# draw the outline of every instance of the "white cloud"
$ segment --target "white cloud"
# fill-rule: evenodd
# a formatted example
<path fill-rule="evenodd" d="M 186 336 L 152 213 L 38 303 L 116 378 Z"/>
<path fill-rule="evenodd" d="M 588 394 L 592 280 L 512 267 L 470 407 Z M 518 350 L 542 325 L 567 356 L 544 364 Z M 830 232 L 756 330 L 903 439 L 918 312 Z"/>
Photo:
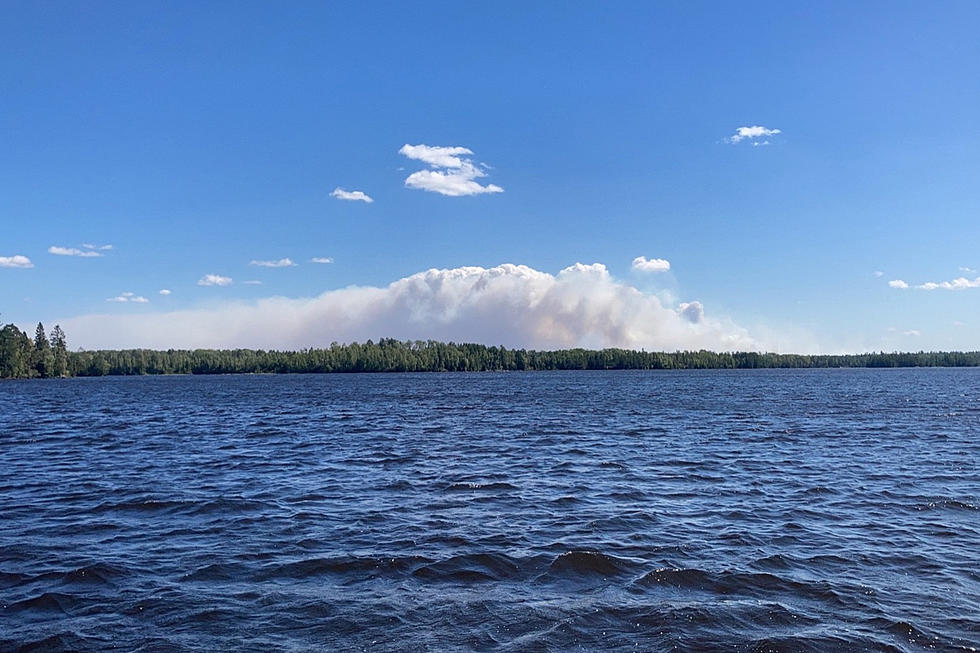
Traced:
<path fill-rule="evenodd" d="M 347 191 L 339 187 L 338 187 L 333 190 L 330 195 L 338 199 L 352 201 L 362 201 L 366 203 L 371 203 L 375 200 L 363 192 L 358 190 L 356 191 Z"/>
<path fill-rule="evenodd" d="M 106 299 L 107 302 L 122 303 L 126 303 L 130 302 L 135 303 L 149 303 L 149 300 L 145 297 L 136 295 L 132 292 L 122 292 L 120 295 Z"/>
<path fill-rule="evenodd" d="M 915 329 L 911 329 L 902 332 L 903 335 L 913 337 L 917 337 L 921 335 L 920 331 Z"/>
<path fill-rule="evenodd" d="M 977 270 L 966 266 L 961 266 L 958 268 L 960 272 L 962 272 L 966 274 L 973 274 L 977 273 Z"/>
<path fill-rule="evenodd" d="M 884 274 L 884 272 L 879 270 L 877 270 L 873 272 L 873 275 L 877 278 L 881 278 Z"/>
<path fill-rule="evenodd" d="M 462 168 L 465 160 L 460 156 L 474 154 L 470 149 L 463 147 L 429 146 L 422 144 L 413 146 L 406 143 L 398 152 L 410 159 L 422 161 L 434 167 L 449 168 Z"/>
<path fill-rule="evenodd" d="M 965 277 L 959 277 L 952 280 L 937 282 L 926 282 L 913 286 L 917 289 L 931 291 L 939 289 L 946 290 L 963 290 L 975 288 L 980 288 L 980 276 L 973 279 Z M 912 287 L 903 280 L 892 280 L 887 283 L 891 288 L 906 289 Z"/>
<path fill-rule="evenodd" d="M 197 284 L 201 286 L 226 286 L 232 284 L 233 280 L 229 277 L 213 274 L 208 274 L 198 280 Z"/>
<path fill-rule="evenodd" d="M 479 194 L 504 192 L 502 188 L 493 184 L 482 186 L 473 179 L 486 175 L 471 166 L 455 172 L 442 172 L 429 170 L 417 171 L 404 180 L 407 187 L 434 192 L 447 196 L 466 196 Z"/>
<path fill-rule="evenodd" d="M 254 260 L 250 261 L 250 265 L 263 267 L 278 268 L 295 266 L 298 265 L 288 258 L 283 258 L 278 260 Z"/>
<path fill-rule="evenodd" d="M 408 176 L 404 182 L 406 187 L 429 191 L 448 196 L 464 196 L 503 192 L 502 188 L 493 184 L 482 185 L 475 180 L 486 176 L 485 172 L 469 158 L 464 158 L 464 155 L 473 155 L 472 151 L 464 147 L 449 147 L 405 144 L 398 152 L 404 156 L 427 164 L 433 169 L 416 171 Z"/>
<path fill-rule="evenodd" d="M 171 295 L 172 291 L 169 289 L 164 288 L 166 289 L 163 289 L 159 290 L 159 294 L 164 296 Z"/>
<path fill-rule="evenodd" d="M 769 140 L 758 140 L 771 136 L 777 135 L 781 133 L 781 129 L 771 129 L 761 126 L 744 126 L 737 128 L 736 133 L 726 139 L 729 143 L 736 144 L 744 140 L 748 140 L 755 145 L 769 145 Z"/>
<path fill-rule="evenodd" d="M 321 264 L 329 264 L 334 262 L 332 258 L 326 257 L 313 257 L 310 262 Z"/>
<path fill-rule="evenodd" d="M 930 291 L 935 289 L 956 290 L 963 290 L 973 288 L 980 288 L 980 276 L 972 280 L 964 277 L 959 277 L 951 281 L 933 282 L 926 282 L 915 287 L 917 288 Z"/>
<path fill-rule="evenodd" d="M 385 287 L 351 287 L 329 291 L 314 298 L 271 297 L 250 302 L 238 301 L 207 308 L 126 316 L 90 315 L 60 321 L 78 346 L 89 347 L 234 347 L 297 348 L 386 337 L 497 344 L 513 347 L 553 348 L 613 346 L 654 350 L 699 349 L 727 350 L 763 348 L 760 343 L 728 319 L 707 315 L 699 302 L 686 302 L 675 307 L 624 282 L 613 279 L 603 264 L 576 264 L 552 274 L 521 265 L 505 264 L 490 268 L 472 267 L 427 270 L 398 280 Z"/>
<path fill-rule="evenodd" d="M 32 262 L 28 257 L 21 255 L 14 255 L 12 256 L 0 256 L 0 267 L 7 268 L 33 268 L 34 266 Z"/>
<path fill-rule="evenodd" d="M 262 285 L 263 282 L 259 280 L 247 280 L 243 282 L 246 285 Z"/>
<path fill-rule="evenodd" d="M 101 257 L 104 255 L 97 251 L 86 249 L 71 248 L 56 246 L 50 246 L 47 251 L 51 254 L 63 256 L 94 257 Z"/>
<path fill-rule="evenodd" d="M 82 243 L 81 247 L 92 250 L 112 250 L 113 248 L 112 244 L 102 245 L 98 245 L 87 243 Z"/>
<path fill-rule="evenodd" d="M 637 256 L 632 262 L 632 269 L 635 270 L 645 272 L 660 272 L 670 270 L 670 264 L 668 260 L 655 258 L 653 259 L 648 259 L 643 256 Z"/>

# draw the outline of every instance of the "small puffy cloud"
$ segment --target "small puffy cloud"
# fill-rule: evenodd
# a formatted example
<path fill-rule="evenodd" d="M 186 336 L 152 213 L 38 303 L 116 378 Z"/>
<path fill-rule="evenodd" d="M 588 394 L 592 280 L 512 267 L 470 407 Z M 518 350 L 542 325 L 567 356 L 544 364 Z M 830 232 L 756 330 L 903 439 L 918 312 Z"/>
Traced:
<path fill-rule="evenodd" d="M 877 270 L 873 272 L 873 275 L 877 278 L 881 278 L 884 274 L 884 272 L 879 270 Z"/>
<path fill-rule="evenodd" d="M 978 270 L 965 266 L 960 266 L 958 270 L 966 274 L 976 274 Z"/>
<path fill-rule="evenodd" d="M 132 292 L 122 292 L 120 295 L 106 299 L 107 302 L 122 303 L 138 303 L 142 304 L 149 303 L 149 300 L 143 296 L 139 296 Z"/>
<path fill-rule="evenodd" d="M 658 258 L 648 259 L 643 256 L 637 256 L 632 262 L 632 269 L 637 271 L 646 272 L 661 272 L 670 270 L 670 264 L 668 260 Z"/>
<path fill-rule="evenodd" d="M 444 172 L 428 170 L 420 171 L 411 174 L 405 181 L 406 187 L 435 192 L 447 196 L 454 197 L 503 192 L 502 188 L 493 184 L 482 186 L 473 179 L 486 175 L 471 167 L 457 172 Z"/>
<path fill-rule="evenodd" d="M 751 142 L 754 146 L 770 144 L 766 137 L 777 135 L 781 133 L 781 129 L 770 129 L 763 126 L 745 126 L 737 128 L 736 133 L 725 140 L 732 144 L 737 144 L 743 141 Z"/>
<path fill-rule="evenodd" d="M 28 257 L 21 255 L 14 255 L 12 256 L 0 256 L 0 267 L 5 268 L 33 268 L 34 266 L 32 262 Z"/>
<path fill-rule="evenodd" d="M 463 155 L 470 155 L 474 153 L 469 149 L 464 147 L 415 145 L 405 144 L 398 152 L 410 159 L 421 161 L 433 167 L 446 168 L 458 168 L 463 167 L 464 163 Z"/>
<path fill-rule="evenodd" d="M 278 260 L 254 260 L 250 261 L 250 265 L 262 267 L 277 268 L 297 266 L 298 265 L 288 258 L 283 258 Z"/>
<path fill-rule="evenodd" d="M 890 280 L 887 285 L 892 288 L 901 289 L 905 289 L 909 288 L 909 284 L 903 280 L 897 279 L 895 280 Z"/>
<path fill-rule="evenodd" d="M 159 294 L 165 296 L 172 294 L 172 291 L 169 289 L 164 288 L 164 289 L 159 290 Z"/>
<path fill-rule="evenodd" d="M 233 278 L 214 274 L 208 274 L 198 280 L 197 284 L 200 286 L 226 286 L 233 283 Z"/>
<path fill-rule="evenodd" d="M 950 281 L 934 282 L 926 282 L 917 286 L 917 288 L 929 291 L 938 289 L 951 290 L 963 290 L 973 288 L 980 288 L 980 277 L 971 280 L 965 277 L 960 277 Z"/>
<path fill-rule="evenodd" d="M 420 161 L 429 165 L 431 169 L 417 171 L 409 175 L 404 182 L 406 187 L 428 191 L 454 197 L 503 192 L 502 188 L 493 184 L 482 185 L 476 180 L 487 176 L 481 166 L 465 156 L 474 154 L 466 147 L 455 147 L 416 145 L 405 144 L 398 152 L 411 159 Z"/>
<path fill-rule="evenodd" d="M 83 243 L 80 247 L 91 250 L 112 250 L 113 246 L 111 244 L 101 245 L 97 245 L 89 243 Z"/>
<path fill-rule="evenodd" d="M 102 257 L 103 253 L 89 249 L 83 249 L 55 246 L 50 246 L 47 251 L 51 254 L 62 256 L 93 257 Z"/>
<path fill-rule="evenodd" d="M 362 201 L 366 203 L 371 203 L 375 200 L 363 192 L 358 190 L 356 191 L 347 191 L 337 186 L 331 193 L 330 196 L 341 200 L 354 201 Z"/>
<path fill-rule="evenodd" d="M 913 337 L 917 337 L 921 335 L 920 331 L 915 329 L 911 329 L 902 332 L 903 335 Z"/>
<path fill-rule="evenodd" d="M 326 257 L 313 257 L 310 262 L 321 264 L 329 264 L 334 262 L 332 258 Z"/>

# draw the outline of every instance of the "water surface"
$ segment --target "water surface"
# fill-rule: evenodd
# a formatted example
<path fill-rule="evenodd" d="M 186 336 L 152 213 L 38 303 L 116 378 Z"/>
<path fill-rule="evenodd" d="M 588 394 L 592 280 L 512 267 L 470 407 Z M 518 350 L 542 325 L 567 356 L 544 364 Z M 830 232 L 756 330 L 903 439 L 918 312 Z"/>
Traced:
<path fill-rule="evenodd" d="M 0 650 L 195 650 L 550 651 L 976 651 L 980 637 L 980 369 L 915 369 L 141 377 L 0 383 Z"/>

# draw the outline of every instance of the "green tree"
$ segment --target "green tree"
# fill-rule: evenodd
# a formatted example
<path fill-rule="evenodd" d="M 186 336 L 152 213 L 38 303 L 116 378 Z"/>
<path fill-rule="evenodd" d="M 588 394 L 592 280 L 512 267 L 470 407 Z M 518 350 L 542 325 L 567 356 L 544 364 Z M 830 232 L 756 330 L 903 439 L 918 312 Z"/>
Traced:
<path fill-rule="evenodd" d="M 61 377 L 68 376 L 69 371 L 66 335 L 59 325 L 56 325 L 52 331 L 50 341 L 53 357 L 52 376 Z"/>
<path fill-rule="evenodd" d="M 53 357 L 53 353 L 42 323 L 39 322 L 37 326 L 34 341 L 34 369 L 37 375 L 43 378 L 50 376 L 54 364 Z"/>
<path fill-rule="evenodd" d="M 13 324 L 8 324 L 0 330 L 0 378 L 25 378 L 32 375 L 33 347 L 30 338 Z"/>

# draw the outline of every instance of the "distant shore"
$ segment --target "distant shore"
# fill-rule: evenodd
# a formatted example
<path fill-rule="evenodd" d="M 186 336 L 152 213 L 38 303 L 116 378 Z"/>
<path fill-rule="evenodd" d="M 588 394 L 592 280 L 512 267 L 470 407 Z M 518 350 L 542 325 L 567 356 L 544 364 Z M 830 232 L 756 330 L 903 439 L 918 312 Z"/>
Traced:
<path fill-rule="evenodd" d="M 105 376 L 171 374 L 414 372 L 593 370 L 673 370 L 696 369 L 961 367 L 980 367 L 980 352 L 871 353 L 840 355 L 810 355 L 745 352 L 723 353 L 705 351 L 651 352 L 621 349 L 569 349 L 549 351 L 514 349 L 496 346 L 383 339 L 377 342 L 335 344 L 328 348 L 293 351 L 277 351 L 242 349 L 226 350 L 155 350 L 135 349 L 68 352 L 68 376 Z"/>
<path fill-rule="evenodd" d="M 980 367 L 980 352 L 909 352 L 820 355 L 695 351 L 652 352 L 612 348 L 593 350 L 578 348 L 554 350 L 511 349 L 480 344 L 427 341 L 403 341 L 387 338 L 363 343 L 332 344 L 327 348 L 314 348 L 292 351 L 241 349 L 175 349 L 161 350 L 139 349 L 68 351 L 66 334 L 56 325 L 49 340 L 42 324 L 38 325 L 33 339 L 10 323 L 0 330 L 0 378 L 47 378 L 181 374 L 233 374 L 537 371 L 576 370 L 673 370 L 696 369 L 962 367 Z"/>

